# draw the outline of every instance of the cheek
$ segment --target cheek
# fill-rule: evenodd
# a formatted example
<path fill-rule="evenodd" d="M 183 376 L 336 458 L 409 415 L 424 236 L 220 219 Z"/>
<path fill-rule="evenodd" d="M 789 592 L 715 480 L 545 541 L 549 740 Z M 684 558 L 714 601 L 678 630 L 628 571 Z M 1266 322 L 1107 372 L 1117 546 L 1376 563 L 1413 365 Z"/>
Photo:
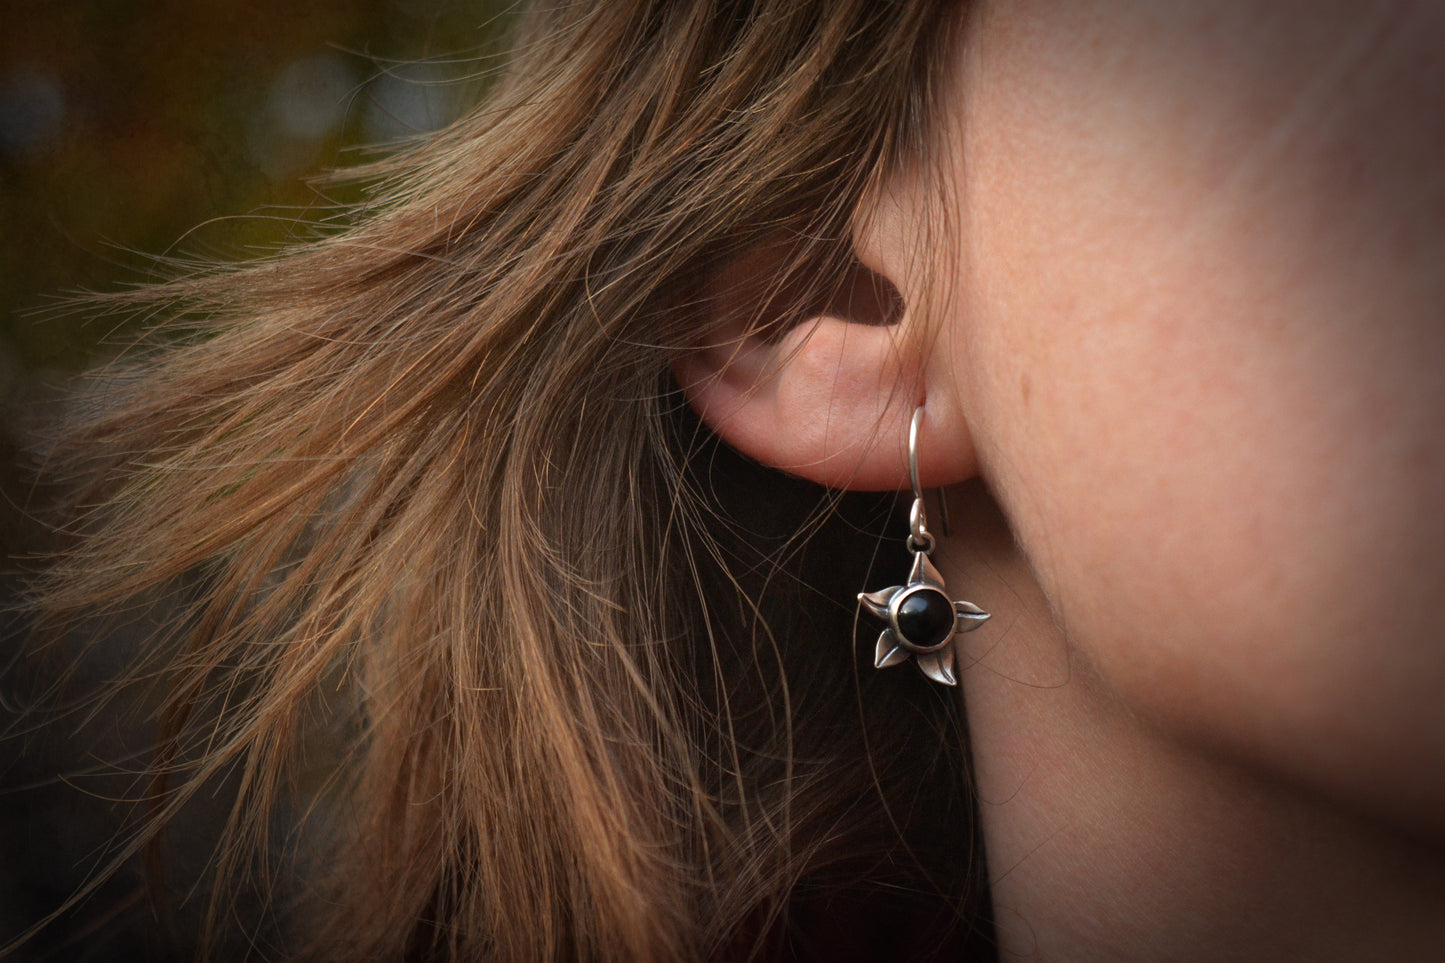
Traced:
<path fill-rule="evenodd" d="M 982 366 L 973 391 L 981 460 L 1072 643 L 1132 706 L 1176 734 L 1333 783 L 1385 782 L 1436 771 L 1445 755 L 1437 698 L 1445 676 L 1438 591 L 1445 582 L 1440 546 L 1445 542 L 1436 501 L 1442 489 L 1437 402 L 1407 387 L 1431 376 L 1402 364 L 1365 366 L 1346 340 L 1277 325 L 1221 322 L 1235 305 L 1220 297 L 1201 305 L 1195 296 L 1131 317 L 1058 311 L 1036 327 L 1004 326 L 972 341 L 967 362 Z"/>
<path fill-rule="evenodd" d="M 1187 51 L 1157 38 L 1095 63 L 1110 34 L 1079 45 L 1083 29 L 1008 39 L 983 50 L 966 98 L 967 159 L 955 173 L 966 226 L 945 347 L 983 464 L 1073 644 L 1135 708 L 1175 731 L 1335 785 L 1400 782 L 1402 773 L 1441 772 L 1445 746 L 1437 695 L 1445 681 L 1439 590 L 1445 584 L 1441 410 L 1445 344 L 1437 306 L 1445 301 L 1442 186 L 1406 165 L 1435 152 L 1414 141 L 1417 121 L 1396 121 L 1356 99 L 1359 114 L 1290 125 L 1301 105 L 1283 101 L 1274 115 L 1260 109 L 1251 91 L 1290 89 L 1279 79 L 1203 75 L 1210 84 L 1178 85 Z M 1402 178 L 1431 188 L 1406 197 L 1396 187 Z M 1129 61 L 1139 51 L 1162 51 L 1158 63 Z"/>
<path fill-rule="evenodd" d="M 1068 627 L 1123 668 L 1146 673 L 1169 657 L 1224 666 L 1231 646 L 1248 648 L 1254 665 L 1286 650 L 1247 642 L 1247 636 L 1278 638 L 1325 615 L 1324 600 L 1344 598 L 1350 585 L 1347 547 L 1335 543 L 1347 530 L 1361 480 L 1349 470 L 1360 461 L 1335 429 L 1350 430 L 1331 399 L 1270 362 L 1258 338 L 1236 336 L 1178 315 L 1167 324 L 1073 317 L 1038 332 L 1032 346 L 1001 338 L 985 395 L 1005 401 L 993 409 L 989 467 L 1013 509 L 1021 536 L 1047 578 Z M 1337 624 L 1346 614 L 1337 603 L 1327 613 Z"/>

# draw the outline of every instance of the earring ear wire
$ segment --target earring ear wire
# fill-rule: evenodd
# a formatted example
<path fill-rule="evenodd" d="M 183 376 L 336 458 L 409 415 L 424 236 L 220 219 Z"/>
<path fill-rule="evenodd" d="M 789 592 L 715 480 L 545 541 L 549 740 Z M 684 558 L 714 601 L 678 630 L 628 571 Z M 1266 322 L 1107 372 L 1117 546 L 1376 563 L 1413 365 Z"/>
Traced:
<path fill-rule="evenodd" d="M 928 531 L 925 502 L 918 469 L 919 430 L 926 410 L 920 405 L 911 418 L 908 440 L 908 466 L 913 498 L 907 547 L 915 556 L 906 584 L 858 595 L 859 604 L 887 625 L 878 638 L 875 650 L 875 668 L 888 668 L 913 658 L 926 676 L 940 684 L 956 685 L 954 640 L 958 635 L 978 628 L 990 615 L 970 601 L 949 601 L 944 580 L 929 558 L 935 546 L 934 536 Z M 938 493 L 944 533 L 948 534 L 946 504 L 941 489 Z"/>

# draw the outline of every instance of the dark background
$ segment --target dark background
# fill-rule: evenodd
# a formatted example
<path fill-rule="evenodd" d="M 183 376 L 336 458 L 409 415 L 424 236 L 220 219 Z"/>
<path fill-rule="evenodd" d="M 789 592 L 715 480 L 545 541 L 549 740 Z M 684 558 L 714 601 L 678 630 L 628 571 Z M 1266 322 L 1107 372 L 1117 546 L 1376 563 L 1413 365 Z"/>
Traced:
<path fill-rule="evenodd" d="M 375 157 L 374 150 L 442 126 L 477 98 L 514 10 L 503 0 L 0 0 L 0 555 L 0 592 L 7 603 L 46 540 L 34 515 L 46 497 L 32 482 L 25 448 L 33 428 L 76 373 L 134 338 L 137 322 L 89 316 L 74 296 L 159 279 L 165 257 L 235 260 L 271 250 L 347 198 L 307 182 L 318 172 Z M 0 948 L 62 904 L 113 851 L 126 812 L 107 800 L 135 791 L 129 773 L 153 726 L 144 700 L 119 701 L 95 718 L 31 708 L 39 695 L 68 673 L 64 697 L 82 700 L 123 664 L 148 626 L 144 618 L 97 641 L 82 630 L 38 655 L 23 646 L 23 620 L 9 610 L 0 621 Z M 140 873 L 130 866 L 7 959 L 111 960 L 193 958 L 197 949 L 140 902 Z M 220 801 L 189 816 L 172 853 L 180 934 L 190 930 L 203 899 L 185 899 L 186 880 L 204 876 Z M 223 947 L 222 957 L 271 955 L 258 948 Z"/>

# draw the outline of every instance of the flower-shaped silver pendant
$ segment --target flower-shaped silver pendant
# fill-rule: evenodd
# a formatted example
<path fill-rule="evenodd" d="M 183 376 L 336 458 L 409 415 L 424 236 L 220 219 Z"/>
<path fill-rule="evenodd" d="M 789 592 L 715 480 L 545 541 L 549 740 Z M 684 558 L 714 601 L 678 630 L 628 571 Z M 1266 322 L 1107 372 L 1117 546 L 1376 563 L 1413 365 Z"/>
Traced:
<path fill-rule="evenodd" d="M 868 593 L 860 593 L 858 599 L 872 614 L 888 624 L 877 640 L 874 666 L 881 669 L 897 665 L 913 657 L 924 674 L 941 684 L 956 685 L 954 640 L 957 635 L 977 629 L 990 615 L 971 602 L 950 600 L 944 591 L 944 581 L 924 551 L 915 551 L 913 566 L 906 584 Z"/>

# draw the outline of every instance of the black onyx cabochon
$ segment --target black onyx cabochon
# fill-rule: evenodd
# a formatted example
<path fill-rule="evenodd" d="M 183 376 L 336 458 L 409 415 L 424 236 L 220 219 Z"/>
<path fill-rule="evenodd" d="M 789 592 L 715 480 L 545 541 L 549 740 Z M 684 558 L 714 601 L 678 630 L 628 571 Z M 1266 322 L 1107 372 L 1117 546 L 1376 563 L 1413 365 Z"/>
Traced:
<path fill-rule="evenodd" d="M 929 586 L 913 590 L 901 600 L 896 609 L 896 624 L 898 633 L 906 644 L 922 648 L 930 648 L 945 642 L 955 628 L 956 614 L 953 604 L 942 592 Z"/>

